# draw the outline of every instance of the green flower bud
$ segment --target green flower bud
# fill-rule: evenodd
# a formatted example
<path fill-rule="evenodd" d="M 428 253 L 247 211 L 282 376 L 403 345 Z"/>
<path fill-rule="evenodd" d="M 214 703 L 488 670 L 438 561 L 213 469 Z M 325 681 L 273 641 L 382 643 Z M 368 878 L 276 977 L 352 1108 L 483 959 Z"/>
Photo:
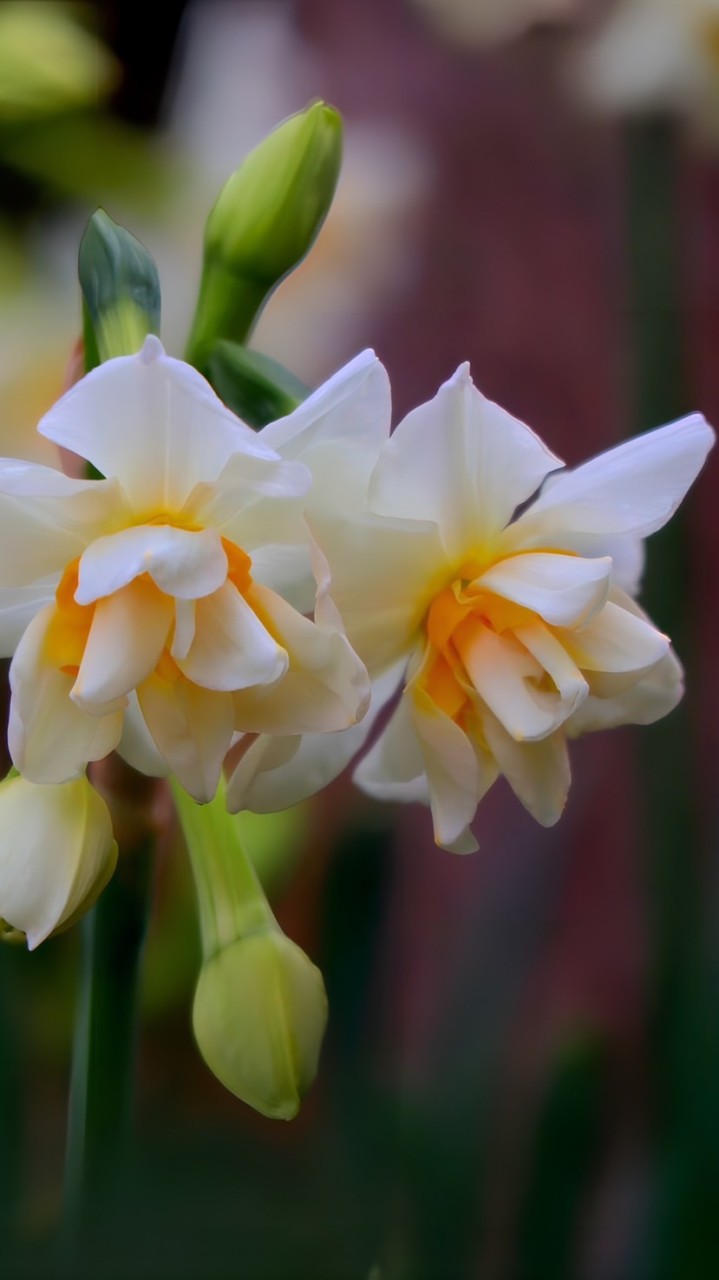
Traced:
<path fill-rule="evenodd" d="M 80 244 L 78 270 L 83 299 L 85 366 L 88 371 L 102 361 L 118 356 L 133 354 L 141 348 L 148 333 L 159 333 L 160 317 L 160 286 L 156 267 L 147 250 L 128 230 L 113 221 L 103 209 L 98 209 L 89 220 Z"/>
<path fill-rule="evenodd" d="M 211 1070 L 229 1090 L 267 1117 L 289 1119 L 297 1114 L 301 1098 L 314 1078 L 327 1017 L 327 1003 L 322 976 L 312 962 L 279 928 L 253 867 L 240 841 L 238 818 L 226 812 L 224 783 L 211 803 L 200 806 L 173 781 L 173 793 L 190 856 L 197 890 L 203 960 L 194 1001 L 193 1025 L 198 1047 Z"/>
<path fill-rule="evenodd" d="M 337 111 L 320 101 L 286 120 L 249 154 L 224 186 L 206 225 L 202 281 L 186 359 L 202 369 L 218 338 L 243 343 L 267 297 L 283 277 L 307 254 L 330 208 L 340 170 L 342 141 L 342 119 Z"/>
<path fill-rule="evenodd" d="M 300 948 L 275 927 L 243 937 L 205 961 L 197 986 L 193 1010 L 193 1027 L 198 1046 L 208 1066 L 229 1090 L 267 1117 L 289 1119 L 297 1115 L 302 1097 L 314 1079 L 327 1018 L 327 1001 L 321 973 Z"/>

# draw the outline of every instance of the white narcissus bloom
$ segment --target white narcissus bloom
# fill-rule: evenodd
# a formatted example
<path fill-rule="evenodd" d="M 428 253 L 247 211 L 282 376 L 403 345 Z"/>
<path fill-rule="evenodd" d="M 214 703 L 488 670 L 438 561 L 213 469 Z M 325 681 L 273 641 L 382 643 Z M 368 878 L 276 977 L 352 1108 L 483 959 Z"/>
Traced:
<path fill-rule="evenodd" d="M 654 109 L 670 110 L 697 117 L 716 132 L 719 121 L 719 0 L 615 0 L 605 19 L 580 51 L 576 78 L 581 91 L 598 104 L 620 112 L 639 112 Z"/>
<path fill-rule="evenodd" d="M 101 797 L 85 777 L 59 785 L 39 786 L 15 775 L 0 784 L 0 912 L 6 925 L 25 933 L 29 948 L 34 948 L 54 931 L 66 927 L 92 906 L 114 871 L 117 855 L 109 810 Z"/>
<path fill-rule="evenodd" d="M 89 460 L 106 479 L 79 481 L 46 467 L 10 459 L 0 460 L 0 523 L 5 551 L 0 568 L 0 653 L 12 655 L 9 742 L 14 764 L 35 783 L 56 784 L 81 776 L 87 765 L 116 749 L 143 769 L 143 751 L 176 777 L 198 801 L 213 796 L 225 754 L 236 732 L 289 734 L 345 729 L 363 715 L 369 694 L 366 671 L 346 640 L 327 592 L 327 571 L 301 520 L 302 501 L 312 477 L 303 464 L 281 459 L 272 447 L 229 412 L 194 368 L 166 356 L 158 340 L 150 337 L 139 354 L 107 361 L 67 392 L 39 424 L 42 435 Z M 312 400 L 319 415 L 329 403 L 345 422 L 353 423 L 352 379 L 337 374 Z M 301 584 L 302 610 L 313 607 L 306 592 L 310 554 L 315 564 L 316 598 L 313 622 L 290 603 L 293 588 Z"/>
<path fill-rule="evenodd" d="M 374 713 L 401 687 L 401 695 L 387 725 L 354 776 L 363 788 L 379 798 L 424 801 L 431 806 L 437 843 L 460 852 L 477 847 L 469 828 L 479 801 L 502 773 L 530 814 L 551 826 L 561 815 L 570 782 L 566 739 L 588 730 L 626 723 L 649 723 L 670 711 L 682 694 L 681 670 L 666 636 L 657 631 L 628 593 L 636 591 L 642 560 L 641 539 L 666 523 L 697 474 L 712 443 L 714 434 L 699 414 L 624 443 L 575 470 L 567 470 L 528 427 L 478 393 L 464 365 L 431 402 L 411 412 L 381 449 L 370 482 L 365 513 L 345 518 L 316 503 L 311 519 L 331 566 L 334 598 L 351 640 L 374 676 Z M 268 811 L 300 799 L 333 778 L 363 743 L 373 714 L 364 724 L 324 742 L 316 735 L 282 740 L 260 737 L 240 760 L 228 788 L 229 805 Z"/>

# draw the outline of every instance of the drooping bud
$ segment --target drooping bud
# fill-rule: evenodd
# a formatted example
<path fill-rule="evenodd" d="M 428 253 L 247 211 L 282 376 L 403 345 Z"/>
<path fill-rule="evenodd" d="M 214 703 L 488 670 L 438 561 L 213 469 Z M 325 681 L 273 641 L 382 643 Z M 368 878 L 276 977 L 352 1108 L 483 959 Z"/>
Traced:
<path fill-rule="evenodd" d="M 302 1097 L 315 1077 L 327 1016 L 327 1002 L 322 975 L 306 954 L 275 925 L 240 938 L 204 962 L 196 990 L 193 1009 L 193 1028 L 200 1051 L 208 1066 L 226 1087 L 265 1116 L 289 1120 L 297 1114 Z"/>
<path fill-rule="evenodd" d="M 202 281 L 186 358 L 203 372 L 215 344 L 222 338 L 241 344 L 247 337 L 267 297 L 283 277 L 297 265 L 308 252 L 330 208 L 340 170 L 343 126 L 338 112 L 319 100 L 285 121 L 248 155 L 224 186 L 206 225 Z"/>
<path fill-rule="evenodd" d="M 67 927 L 91 907 L 113 874 L 118 856 L 109 811 L 100 795 L 85 777 L 57 785 L 37 785 L 18 775 L 9 777 L 0 784 L 0 914 L 6 936 L 23 933 L 31 950 L 52 933 Z"/>
<path fill-rule="evenodd" d="M 203 962 L 194 1000 L 193 1026 L 198 1046 L 208 1066 L 229 1090 L 267 1117 L 289 1119 L 296 1115 L 303 1095 L 314 1078 L 327 1017 L 327 1002 L 321 973 L 300 948 L 283 934 L 269 906 L 251 862 L 239 840 L 238 819 L 226 812 L 224 784 L 211 804 L 199 806 L 174 782 L 173 792 L 190 855 L 198 896 Z"/>

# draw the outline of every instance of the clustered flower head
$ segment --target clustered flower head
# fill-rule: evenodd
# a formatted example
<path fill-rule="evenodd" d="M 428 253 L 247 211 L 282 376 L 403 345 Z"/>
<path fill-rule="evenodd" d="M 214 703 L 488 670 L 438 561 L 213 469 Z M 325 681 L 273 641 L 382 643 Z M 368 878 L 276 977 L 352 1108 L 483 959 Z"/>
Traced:
<path fill-rule="evenodd" d="M 700 413 L 635 439 L 571 471 L 525 425 L 480 394 L 465 366 L 391 432 L 390 379 L 374 352 L 364 351 L 303 401 L 242 345 L 258 308 L 288 264 L 283 252 L 262 279 L 237 284 L 236 266 L 248 271 L 243 245 L 222 241 L 230 196 L 222 196 L 222 217 L 212 233 L 190 349 L 204 370 L 246 401 L 284 405 L 260 432 L 236 416 L 195 365 L 169 357 L 151 330 L 159 324 L 159 285 L 142 247 L 104 215 L 96 215 L 80 254 L 92 369 L 63 395 L 38 424 L 41 435 L 85 462 L 85 479 L 31 462 L 0 458 L 0 655 L 11 658 L 8 742 L 14 770 L 0 786 L 0 935 L 24 935 L 32 948 L 89 909 L 112 875 L 118 852 L 110 813 L 91 781 L 98 763 L 116 755 L 144 776 L 168 779 L 193 861 L 204 959 L 194 1006 L 195 1035 L 208 1064 L 228 1087 L 267 1115 L 291 1117 L 315 1071 L 327 1010 L 321 974 L 280 930 L 238 836 L 234 812 L 279 810 L 319 791 L 363 751 L 355 782 L 374 797 L 429 805 L 437 844 L 460 853 L 477 848 L 472 826 L 479 802 L 501 774 L 536 820 L 549 826 L 561 816 L 570 781 L 567 741 L 587 730 L 657 720 L 682 696 L 682 671 L 669 643 L 636 604 L 645 538 L 668 521 L 702 466 L 714 436 Z M 337 178 L 338 121 L 331 109 L 315 104 L 272 136 L 272 172 L 289 139 L 292 181 L 277 182 L 282 219 L 267 222 L 274 240 L 283 228 L 293 255 L 304 253 L 325 213 Z M 256 158 L 229 188 L 233 200 L 256 191 L 264 168 Z M 292 211 L 308 183 L 316 199 L 299 240 L 292 237 Z M 258 227 L 244 210 L 254 260 Z"/>
<path fill-rule="evenodd" d="M 549 826 L 560 817 L 569 786 L 568 739 L 585 731 L 626 723 L 649 723 L 672 710 L 682 693 L 681 668 L 669 644 L 635 603 L 645 538 L 670 517 L 704 462 L 714 434 L 698 413 L 622 445 L 570 471 L 529 428 L 480 394 L 463 365 L 431 402 L 415 410 L 390 434 L 390 382 L 373 352 L 360 355 L 287 416 L 255 433 L 229 411 L 195 369 L 166 355 L 157 339 L 149 336 L 139 354 L 108 360 L 69 390 L 39 424 L 41 433 L 91 462 L 104 479 L 75 479 L 33 462 L 0 461 L 0 521 L 10 553 L 0 562 L 0 640 L 11 662 L 10 750 L 18 773 L 0 792 L 0 916 L 35 945 L 90 905 L 112 873 L 116 852 L 107 810 L 85 776 L 88 766 L 115 751 L 143 774 L 173 776 L 194 801 L 213 802 L 230 747 L 240 756 L 228 781 L 228 808 L 279 809 L 318 791 L 364 746 L 379 712 L 395 699 L 384 728 L 354 773 L 358 784 L 375 797 L 429 804 L 437 843 L 460 853 L 477 848 L 470 826 L 479 802 L 501 773 L 536 820 Z M 226 943 L 222 968 L 249 955 L 240 926 Z M 266 1102 L 268 1113 L 292 1114 L 294 1101 Z M 268 937 L 273 957 L 286 955 L 273 923 Z M 203 1013 L 198 1038 L 217 1047 Z M 256 1097 L 244 1064 L 240 1096 Z M 202 1010 L 215 1010 L 204 976 Z"/>
<path fill-rule="evenodd" d="M 41 433 L 90 460 L 106 479 L 80 481 L 33 463 L 0 463 L 0 515 L 14 553 L 0 564 L 0 639 L 12 658 L 9 742 L 14 765 L 33 784 L 61 784 L 83 777 L 88 764 L 115 750 L 143 773 L 173 774 L 196 801 L 212 800 L 229 747 L 245 742 L 228 788 L 231 808 L 279 809 L 314 791 L 341 770 L 368 735 L 377 709 L 402 690 L 388 723 L 357 771 L 359 785 L 380 798 L 429 802 L 438 843 L 461 851 L 477 846 L 469 830 L 478 803 L 501 772 L 537 821 L 550 825 L 561 815 L 569 783 L 566 739 L 585 731 L 628 722 L 646 723 L 669 712 L 681 695 L 681 670 L 668 642 L 635 604 L 644 538 L 668 519 L 699 471 L 713 438 L 700 414 L 631 441 L 573 471 L 565 468 L 531 430 L 476 391 L 466 366 L 389 435 L 389 383 L 373 354 L 360 356 L 287 417 L 255 434 L 228 412 L 196 370 L 166 356 L 155 338 L 138 355 L 108 361 L 70 390 L 40 423 Z M 374 712 L 367 717 L 368 668 L 374 681 Z"/>

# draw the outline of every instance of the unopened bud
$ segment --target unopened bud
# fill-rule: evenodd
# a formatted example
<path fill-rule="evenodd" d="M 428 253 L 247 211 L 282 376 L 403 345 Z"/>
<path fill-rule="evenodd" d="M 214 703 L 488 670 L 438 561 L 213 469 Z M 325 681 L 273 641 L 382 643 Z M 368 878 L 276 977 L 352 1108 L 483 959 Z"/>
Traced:
<path fill-rule="evenodd" d="M 19 932 L 26 935 L 31 950 L 52 933 L 67 927 L 92 906 L 114 872 L 117 856 L 110 815 L 104 801 L 85 777 L 57 785 L 37 785 L 20 776 L 8 777 L 0 786 L 0 936 L 14 937 Z"/>
<path fill-rule="evenodd" d="M 292 1119 L 298 1112 L 301 1099 L 315 1077 L 327 1016 L 327 1001 L 321 973 L 300 948 L 274 926 L 237 940 L 204 962 L 193 1006 L 193 1028 L 200 1051 L 211 1070 L 230 1091 L 269 1118 Z"/>
<path fill-rule="evenodd" d="M 340 170 L 342 145 L 342 123 L 338 111 L 319 101 L 283 122 L 248 155 L 224 186 L 210 214 L 206 227 L 202 282 L 186 359 L 203 370 L 215 343 L 221 339 L 244 342 L 262 306 L 274 286 L 307 254 L 330 208 Z"/>

